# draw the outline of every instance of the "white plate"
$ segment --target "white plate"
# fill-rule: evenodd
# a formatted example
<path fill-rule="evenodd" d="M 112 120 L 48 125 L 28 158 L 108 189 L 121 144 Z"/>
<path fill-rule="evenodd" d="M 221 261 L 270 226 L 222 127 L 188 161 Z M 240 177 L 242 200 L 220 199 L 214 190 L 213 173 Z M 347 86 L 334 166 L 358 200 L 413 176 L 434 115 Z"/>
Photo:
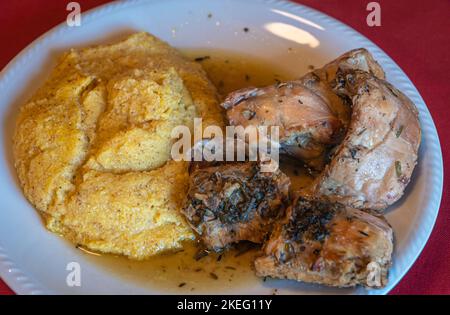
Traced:
<path fill-rule="evenodd" d="M 0 113 L 3 124 L 0 169 L 0 191 L 2 197 L 0 215 L 0 275 L 15 292 L 22 294 L 37 294 L 54 293 L 59 294 L 102 293 L 106 294 L 163 293 L 151 284 L 146 285 L 125 281 L 113 271 L 93 263 L 66 241 L 45 230 L 37 213 L 23 196 L 17 182 L 11 155 L 11 139 L 17 110 L 45 79 L 54 64 L 56 56 L 69 48 L 107 42 L 137 30 L 148 31 L 180 48 L 213 48 L 225 49 L 252 55 L 272 62 L 276 60 L 279 67 L 295 75 L 300 75 L 306 72 L 307 65 L 321 65 L 348 50 L 358 47 L 367 47 L 386 70 L 388 80 L 410 97 L 419 109 L 423 138 L 418 166 L 402 200 L 393 206 L 387 216 L 394 229 L 396 238 L 393 266 L 390 273 L 389 285 L 381 290 L 366 290 L 362 288 L 341 290 L 287 281 L 258 282 L 218 292 L 209 291 L 196 293 L 270 294 L 274 287 L 278 288 L 278 293 L 334 293 L 383 294 L 389 291 L 403 276 L 415 261 L 425 244 L 432 230 L 438 211 L 442 193 L 443 171 L 441 150 L 436 130 L 430 114 L 419 93 L 405 74 L 385 53 L 363 36 L 339 22 L 323 14 L 306 7 L 283 1 L 256 0 L 252 1 L 226 0 L 143 1 L 137 0 L 106 5 L 83 14 L 81 26 L 71 28 L 64 24 L 57 27 L 39 38 L 18 55 L 2 72 L 0 78 Z M 68 287 L 66 283 L 66 264 L 73 260 L 82 264 L 82 287 Z M 288 47 L 293 47 L 302 54 L 288 54 Z M 243 27 L 248 27 L 250 32 L 243 32 Z"/>

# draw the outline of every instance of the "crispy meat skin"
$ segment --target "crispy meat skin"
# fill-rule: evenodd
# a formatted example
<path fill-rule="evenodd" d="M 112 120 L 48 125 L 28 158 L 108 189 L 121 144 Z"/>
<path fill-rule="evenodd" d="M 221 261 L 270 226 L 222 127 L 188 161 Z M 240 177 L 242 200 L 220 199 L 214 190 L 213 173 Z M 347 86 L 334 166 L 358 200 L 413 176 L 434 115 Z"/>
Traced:
<path fill-rule="evenodd" d="M 204 245 L 211 250 L 219 251 L 225 248 L 230 244 L 245 240 L 260 244 L 267 235 L 276 220 L 284 216 L 290 182 L 289 178 L 280 171 L 269 173 L 262 173 L 258 164 L 254 162 L 237 162 L 235 163 L 226 163 L 216 166 L 197 168 L 191 174 L 191 180 L 187 203 L 183 212 L 192 228 L 199 234 Z"/>
<path fill-rule="evenodd" d="M 362 211 L 337 204 L 332 204 L 315 200 L 298 198 L 288 210 L 286 218 L 276 226 L 270 238 L 264 246 L 264 256 L 256 258 L 255 265 L 257 275 L 263 277 L 267 276 L 328 285 L 342 287 L 354 286 L 359 284 L 372 287 L 382 287 L 386 285 L 393 247 L 393 233 L 391 228 L 385 220 Z M 369 275 L 374 265 L 379 267 L 380 274 L 379 283 Z"/>
<path fill-rule="evenodd" d="M 336 90 L 352 99 L 353 105 L 351 121 L 345 137 L 337 149 L 331 161 L 315 182 L 313 186 L 313 195 L 360 209 L 372 209 L 380 212 L 400 198 L 410 180 L 414 168 L 417 162 L 421 133 L 417 110 L 414 104 L 401 92 L 396 89 L 389 83 L 367 72 L 342 69 L 338 73 Z"/>

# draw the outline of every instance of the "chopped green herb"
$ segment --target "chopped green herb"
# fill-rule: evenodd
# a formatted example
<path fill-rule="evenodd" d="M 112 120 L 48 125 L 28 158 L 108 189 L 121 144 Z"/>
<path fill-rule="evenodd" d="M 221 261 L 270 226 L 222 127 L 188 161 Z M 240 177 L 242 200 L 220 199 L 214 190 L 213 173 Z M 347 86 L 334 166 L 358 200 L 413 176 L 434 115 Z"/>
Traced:
<path fill-rule="evenodd" d="M 194 59 L 194 61 L 199 62 L 209 59 L 210 59 L 210 56 L 201 56 L 203 57 L 198 57 Z"/>
<path fill-rule="evenodd" d="M 399 138 L 403 131 L 404 127 L 402 124 L 397 131 L 396 133 L 396 137 Z"/>
<path fill-rule="evenodd" d="M 395 161 L 395 169 L 397 177 L 401 177 L 402 176 L 402 172 L 401 165 L 400 161 Z"/>
<path fill-rule="evenodd" d="M 218 278 L 218 277 L 215 273 L 211 272 L 209 273 L 211 274 L 209 274 L 211 278 L 213 278 L 215 280 L 219 279 Z"/>
<path fill-rule="evenodd" d="M 363 134 L 367 129 L 368 128 L 363 128 L 357 135 L 359 136 Z"/>
<path fill-rule="evenodd" d="M 236 270 L 236 268 L 232 266 L 227 266 L 224 268 L 231 270 Z"/>

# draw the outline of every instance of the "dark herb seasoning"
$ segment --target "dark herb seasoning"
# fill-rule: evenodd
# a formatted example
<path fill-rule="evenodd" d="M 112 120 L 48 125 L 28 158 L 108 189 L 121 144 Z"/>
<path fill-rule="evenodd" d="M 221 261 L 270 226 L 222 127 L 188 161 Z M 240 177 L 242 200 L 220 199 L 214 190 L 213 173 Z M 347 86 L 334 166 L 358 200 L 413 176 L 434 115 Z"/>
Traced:
<path fill-rule="evenodd" d="M 209 274 L 212 279 L 217 280 L 218 280 L 219 277 L 217 276 L 218 275 L 212 272 L 209 273 Z"/>
<path fill-rule="evenodd" d="M 310 201 L 300 198 L 294 203 L 292 215 L 289 221 L 285 226 L 283 232 L 288 240 L 296 242 L 300 242 L 306 240 L 311 240 L 323 242 L 329 234 L 329 230 L 328 225 L 338 211 L 341 211 L 342 206 L 337 204 L 331 204 L 318 201 Z"/>
<path fill-rule="evenodd" d="M 236 268 L 232 266 L 225 266 L 225 269 L 234 270 L 236 270 Z"/>
<path fill-rule="evenodd" d="M 404 127 L 405 126 L 401 125 L 396 132 L 396 137 L 399 138 L 402 133 L 404 129 Z"/>
<path fill-rule="evenodd" d="M 207 256 L 208 256 L 209 252 L 205 249 L 201 249 L 194 255 L 194 259 L 197 261 Z"/>
<path fill-rule="evenodd" d="M 210 56 L 200 56 L 202 57 L 198 57 L 193 60 L 197 62 L 203 62 L 201 61 L 207 60 L 211 58 Z"/>
<path fill-rule="evenodd" d="M 399 97 L 399 96 L 396 90 L 392 85 L 388 84 L 386 85 L 387 87 L 393 95 L 397 98 Z"/>
<path fill-rule="evenodd" d="M 397 177 L 401 177 L 402 176 L 402 172 L 401 163 L 400 161 L 395 161 L 395 169 Z"/>
<path fill-rule="evenodd" d="M 367 237 L 370 235 L 365 232 L 360 230 L 358 230 L 358 231 L 359 233 Z"/>
<path fill-rule="evenodd" d="M 368 129 L 364 127 L 357 135 L 360 136 Z"/>

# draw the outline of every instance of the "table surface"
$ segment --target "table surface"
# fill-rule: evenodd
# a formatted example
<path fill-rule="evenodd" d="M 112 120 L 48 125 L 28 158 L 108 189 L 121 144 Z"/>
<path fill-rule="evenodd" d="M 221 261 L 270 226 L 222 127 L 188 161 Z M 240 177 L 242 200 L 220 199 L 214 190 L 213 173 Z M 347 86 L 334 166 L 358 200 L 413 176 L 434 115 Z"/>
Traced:
<path fill-rule="evenodd" d="M 381 27 L 369 27 L 366 22 L 368 0 L 297 0 L 297 2 L 319 10 L 349 25 L 373 41 L 398 63 L 421 93 L 434 119 L 439 135 L 443 152 L 444 166 L 449 160 L 450 121 L 447 110 L 447 103 L 450 98 L 449 85 L 445 80 L 450 78 L 449 58 L 450 40 L 450 0 L 433 0 L 429 1 L 417 0 L 385 0 L 377 1 L 381 7 Z M 0 42 L 3 43 L 0 52 L 0 68 L 4 67 L 11 59 L 36 38 L 66 19 L 67 12 L 65 8 L 69 1 L 55 0 L 28 0 L 14 1 L 0 1 Z M 421 255 L 407 274 L 390 294 L 450 294 L 450 231 L 447 227 L 450 222 L 450 199 L 448 195 L 448 174 L 444 174 L 444 188 L 439 215 L 436 224 L 429 240 Z M 84 11 L 110 1 L 104 0 L 77 0 Z M 0 294 L 15 294 L 4 282 L 0 278 Z"/>

